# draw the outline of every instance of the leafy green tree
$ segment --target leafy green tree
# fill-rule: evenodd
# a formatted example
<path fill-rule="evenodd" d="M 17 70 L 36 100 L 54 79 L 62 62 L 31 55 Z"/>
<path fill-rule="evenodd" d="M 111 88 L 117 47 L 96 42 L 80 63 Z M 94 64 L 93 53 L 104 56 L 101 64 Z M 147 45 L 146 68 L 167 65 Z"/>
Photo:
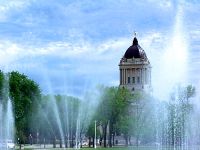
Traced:
<path fill-rule="evenodd" d="M 13 72 L 9 73 L 9 79 L 10 97 L 14 105 L 16 134 L 16 137 L 20 138 L 22 142 L 23 141 L 24 142 L 28 140 L 27 138 L 32 131 L 33 133 L 33 129 L 30 128 L 33 127 L 32 122 L 32 120 L 34 120 L 35 119 L 33 114 L 37 111 L 38 105 L 38 101 L 40 101 L 41 97 L 41 92 L 38 85 L 32 80 L 30 79 L 26 76 L 17 72 Z"/>
<path fill-rule="evenodd" d="M 195 94 L 195 87 L 191 86 L 193 85 L 189 85 L 186 87 L 177 87 L 172 94 L 171 97 L 170 103 L 168 105 L 169 114 L 168 117 L 169 123 L 168 128 L 169 128 L 168 132 L 169 136 L 169 144 L 173 146 L 178 145 L 183 146 L 185 141 L 187 120 L 188 120 L 191 113 L 193 107 L 191 101 L 190 103 L 190 98 L 192 98 Z"/>
<path fill-rule="evenodd" d="M 3 98 L 3 86 L 4 78 L 4 74 L 0 69 L 0 100 L 4 99 Z"/>
<path fill-rule="evenodd" d="M 87 129 L 86 135 L 89 139 L 89 146 L 90 148 L 92 143 L 93 147 L 95 147 L 95 142 L 94 144 L 95 136 L 95 120 L 91 120 L 89 126 L 88 127 L 88 131 Z M 100 136 L 100 131 L 97 125 L 99 124 L 97 122 L 96 127 L 96 138 Z"/>
<path fill-rule="evenodd" d="M 79 112 L 81 103 L 79 99 L 74 97 L 63 95 L 46 95 L 42 97 L 42 101 L 40 105 L 40 110 L 38 115 L 40 119 L 39 123 L 39 127 L 38 129 L 41 134 L 42 132 L 42 136 L 51 140 L 54 141 L 57 139 L 61 142 L 65 142 L 65 147 L 73 147 L 75 142 L 75 138 L 77 138 L 77 134 L 79 128 L 77 123 L 79 122 L 80 118 Z M 60 140 L 64 140 L 65 141 L 62 141 Z"/>
<path fill-rule="evenodd" d="M 108 138 L 109 143 L 108 143 L 110 147 L 114 144 L 114 136 L 117 131 L 117 123 L 119 120 L 121 114 L 123 113 L 126 106 L 131 98 L 131 94 L 128 90 L 124 88 L 112 87 L 101 87 L 100 90 L 101 90 L 101 94 L 100 99 L 101 101 L 99 105 L 97 110 L 96 117 L 99 123 L 102 128 L 103 132 L 104 147 L 108 146 L 107 145 L 106 140 L 107 142 L 107 134 L 109 133 L 109 140 Z M 112 143 L 112 139 L 113 137 L 113 142 Z M 109 132 L 106 132 L 108 131 L 109 129 Z"/>
<path fill-rule="evenodd" d="M 136 92 L 131 95 L 131 99 L 128 101 L 126 103 L 123 113 L 121 113 L 121 117 L 119 121 L 119 127 L 121 134 L 122 132 L 126 141 L 126 144 L 127 146 L 132 143 L 130 141 L 133 136 L 136 138 L 136 143 L 138 146 L 139 139 L 144 133 L 145 127 L 146 129 L 146 125 L 145 123 L 148 118 L 149 113 L 150 109 L 148 109 L 147 104 L 150 104 L 150 97 L 143 92 Z"/>
<path fill-rule="evenodd" d="M 3 72 L 1 70 L 0 73 L 0 101 L 2 104 L 5 98 L 6 98 L 5 93 L 6 95 L 5 90 L 4 84 L 5 82 L 5 76 Z"/>

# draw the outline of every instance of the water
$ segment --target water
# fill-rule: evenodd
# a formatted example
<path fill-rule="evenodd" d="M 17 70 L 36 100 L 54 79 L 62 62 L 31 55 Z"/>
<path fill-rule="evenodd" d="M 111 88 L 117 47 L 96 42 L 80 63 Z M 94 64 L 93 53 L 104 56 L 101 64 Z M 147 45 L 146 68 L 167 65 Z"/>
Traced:
<path fill-rule="evenodd" d="M 180 4 L 177 9 L 177 14 L 175 18 L 174 30 L 170 40 L 169 39 L 169 44 L 162 56 L 161 69 L 159 72 L 162 78 L 157 81 L 154 94 L 156 101 L 152 103 L 153 112 L 150 107 L 147 117 L 151 119 L 148 123 L 152 120 L 154 127 L 149 129 L 156 132 L 152 133 L 156 136 L 154 138 L 156 146 L 156 149 L 162 149 L 166 147 L 169 149 L 189 149 L 189 142 L 193 138 L 199 136 L 197 131 L 199 128 L 199 122 L 195 124 L 193 118 L 187 119 L 188 123 L 184 119 L 185 125 L 180 125 L 184 115 L 181 108 L 182 106 L 179 88 L 178 88 L 177 84 L 185 86 L 187 82 L 188 54 L 188 44 L 183 25 L 184 12 L 182 7 Z M 40 113 L 39 114 L 41 125 L 38 130 L 40 136 L 44 136 L 40 139 L 53 139 L 58 145 L 58 140 L 62 147 L 73 147 L 79 150 L 82 137 L 81 133 L 85 134 L 85 130 L 89 124 L 91 118 L 94 113 L 91 109 L 91 107 L 94 111 L 97 104 L 91 104 L 98 101 L 98 96 L 90 92 L 91 97 L 84 97 L 77 101 L 77 99 L 72 97 L 57 97 L 50 95 L 46 102 L 41 105 Z M 0 100 L 0 140 L 14 140 L 14 121 L 12 103 L 7 93 L 4 99 Z M 48 83 L 49 92 L 54 95 L 53 88 Z M 198 118 L 198 114 L 195 114 L 194 119 Z M 195 128 L 190 125 L 194 124 Z M 156 69 L 155 65 L 152 69 Z M 170 93 L 174 91 L 172 95 Z M 196 135 L 192 135 L 196 133 Z"/>
<path fill-rule="evenodd" d="M 166 149 L 173 150 L 187 150 L 189 149 L 194 150 L 199 149 L 200 132 L 199 119 L 199 104 L 194 102 L 200 100 L 196 97 L 188 97 L 187 93 L 188 77 L 188 68 L 193 66 L 189 66 L 189 45 L 188 36 L 186 32 L 187 31 L 184 25 L 184 6 L 179 2 L 174 22 L 173 31 L 170 38 L 167 42 L 167 46 L 163 53 L 160 56 L 160 60 L 159 64 L 152 64 L 154 72 L 156 73 L 151 76 L 159 77 L 154 80 L 153 86 L 154 90 L 152 102 L 152 108 L 154 112 L 149 114 L 149 110 L 145 108 L 144 111 L 148 112 L 147 118 L 152 118 L 146 126 L 147 129 L 150 125 L 152 121 L 153 123 L 152 134 L 154 137 L 150 144 L 155 146 L 158 150 Z M 141 135 L 144 134 L 145 130 L 141 131 Z M 140 140 L 147 140 L 141 137 Z"/>
<path fill-rule="evenodd" d="M 188 39 L 187 30 L 184 24 L 184 7 L 180 3 L 177 8 L 177 10 L 174 22 L 173 28 L 170 34 L 166 35 L 168 36 L 168 40 L 164 41 L 164 44 L 166 44 L 166 48 L 164 49 L 162 54 L 159 55 L 160 59 L 159 63 L 155 64 L 152 64 L 154 73 L 152 75 L 154 79 L 153 80 L 154 96 L 159 99 L 162 100 L 168 100 L 171 92 L 174 87 L 178 84 L 183 85 L 183 86 L 188 84 L 188 76 L 189 50 L 188 51 L 189 43 Z"/>
<path fill-rule="evenodd" d="M 93 94 L 95 90 L 90 93 L 85 92 L 83 96 L 78 98 L 77 97 L 67 96 L 67 89 L 63 95 L 55 95 L 50 81 L 46 76 L 46 82 L 48 86 L 48 90 L 50 94 L 43 97 L 40 104 L 40 108 L 37 115 L 40 119 L 40 124 L 38 127 L 38 131 L 40 136 L 39 139 L 46 139 L 52 144 L 53 142 L 54 147 L 71 148 L 79 149 L 81 145 L 82 140 L 84 140 L 84 136 L 90 123 L 90 120 L 93 116 L 94 110 L 90 108 L 96 108 L 97 104 L 97 93 Z M 66 89 L 68 88 L 63 88 Z"/>
<path fill-rule="evenodd" d="M 155 99 L 151 101 L 157 101 L 152 103 L 153 113 L 151 108 L 147 108 L 151 111 L 147 112 L 147 118 L 151 118 L 151 122 L 155 127 L 149 127 L 148 122 L 146 123 L 149 130 L 152 130 L 154 137 L 154 142 L 156 149 L 165 149 L 167 146 L 167 149 L 188 149 L 189 145 L 189 134 L 188 134 L 190 127 L 188 123 L 183 124 L 185 125 L 180 125 L 181 121 L 185 118 L 180 115 L 183 115 L 181 111 L 182 103 L 180 103 L 180 95 L 178 87 L 184 87 L 187 83 L 188 54 L 188 44 L 187 40 L 183 26 L 183 21 L 184 15 L 182 6 L 178 6 L 176 15 L 174 23 L 173 32 L 169 41 L 168 46 L 165 50 L 162 56 L 162 61 L 160 62 L 161 70 L 158 69 L 161 78 L 156 81 L 156 85 L 154 95 Z M 88 128 L 81 125 L 85 125 L 88 126 L 92 115 L 87 116 L 88 120 L 87 119 L 88 125 L 83 118 L 85 118 L 82 114 L 89 113 L 94 114 L 88 110 L 92 108 L 97 105 L 88 105 L 91 101 L 88 102 L 88 98 L 84 98 L 77 104 L 77 100 L 71 97 L 61 97 L 60 101 L 56 98 L 54 96 L 50 96 L 50 100 L 46 103 L 44 108 L 40 114 L 47 115 L 43 119 L 48 121 L 50 127 L 54 132 L 48 137 L 54 137 L 58 140 L 61 140 L 62 148 L 66 143 L 67 147 L 73 147 L 79 149 L 80 147 L 82 128 Z M 50 84 L 48 84 L 49 90 L 52 95 L 54 93 Z M 94 97 L 97 99 L 99 99 L 95 96 L 91 98 L 95 103 Z M 173 96 L 172 99 L 171 91 L 174 91 Z M 155 65 L 152 69 L 157 69 Z M 42 136 L 47 136 L 46 133 Z M 48 112 L 50 108 L 52 111 Z M 43 128 L 39 131 L 42 132 Z M 76 106 L 79 109 L 75 109 Z"/>
<path fill-rule="evenodd" d="M 57 105 L 56 101 L 53 96 L 52 98 L 51 96 L 50 102 L 53 107 L 52 106 L 53 110 L 53 114 L 55 115 L 55 119 L 57 119 L 55 121 L 57 124 L 59 131 L 60 135 L 59 138 L 58 136 L 59 140 L 61 140 L 61 144 L 63 145 L 65 140 L 64 137 L 63 130 L 60 117 Z"/>
<path fill-rule="evenodd" d="M 4 86 L 2 91 L 4 91 L 2 95 L 3 95 L 1 100 L 0 101 L 0 149 L 5 150 L 6 147 L 12 147 L 14 143 L 14 122 L 13 109 L 11 99 L 9 98 L 8 85 L 8 81 L 9 80 L 5 81 Z"/>

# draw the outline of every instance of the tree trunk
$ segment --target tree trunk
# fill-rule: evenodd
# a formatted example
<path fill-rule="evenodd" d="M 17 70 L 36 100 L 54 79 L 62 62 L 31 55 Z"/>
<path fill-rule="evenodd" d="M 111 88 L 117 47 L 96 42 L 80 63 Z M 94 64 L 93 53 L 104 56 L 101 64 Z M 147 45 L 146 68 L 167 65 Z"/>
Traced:
<path fill-rule="evenodd" d="M 81 132 L 80 135 L 80 146 L 82 149 L 82 141 Z"/>
<path fill-rule="evenodd" d="M 112 143 L 113 129 L 113 124 L 114 123 L 110 122 L 109 133 L 109 147 L 112 147 Z"/>
<path fill-rule="evenodd" d="M 128 145 L 128 137 L 129 136 L 125 135 L 125 143 L 127 147 Z"/>
<path fill-rule="evenodd" d="M 46 141 L 45 137 L 43 141 L 44 147 L 45 149 L 46 146 Z"/>
<path fill-rule="evenodd" d="M 115 142 L 114 138 L 115 140 L 115 135 L 113 134 L 112 144 L 114 147 L 115 143 L 114 140 Z"/>
<path fill-rule="evenodd" d="M 54 137 L 53 140 L 53 148 L 56 148 L 56 137 Z"/>
<path fill-rule="evenodd" d="M 131 140 L 131 136 L 128 137 L 129 141 L 129 145 L 131 146 L 132 145 Z"/>
<path fill-rule="evenodd" d="M 62 139 L 60 137 L 60 148 L 62 148 Z"/>
<path fill-rule="evenodd" d="M 104 128 L 104 147 L 107 147 L 106 139 L 107 135 L 107 125 L 105 125 Z"/>
<path fill-rule="evenodd" d="M 68 148 L 68 139 L 66 137 L 65 142 L 65 148 Z"/>
<path fill-rule="evenodd" d="M 91 137 L 89 137 L 89 147 L 91 147 Z"/>
<path fill-rule="evenodd" d="M 102 146 L 102 137 L 100 137 L 100 146 Z"/>
<path fill-rule="evenodd" d="M 71 140 L 71 146 L 69 147 L 73 148 L 74 146 L 74 140 L 73 135 L 72 133 Z"/>
<path fill-rule="evenodd" d="M 182 122 L 182 132 L 181 141 L 181 145 L 182 147 L 185 143 L 185 118 L 184 113 L 183 111 Z"/>
<path fill-rule="evenodd" d="M 113 134 L 109 133 L 109 147 L 112 147 L 112 135 Z"/>
<path fill-rule="evenodd" d="M 139 134 L 137 134 L 136 139 L 136 145 L 138 148 L 139 144 Z"/>
<path fill-rule="evenodd" d="M 93 149 L 95 147 L 94 138 L 95 140 L 94 136 L 92 137 L 93 141 L 92 140 Z"/>

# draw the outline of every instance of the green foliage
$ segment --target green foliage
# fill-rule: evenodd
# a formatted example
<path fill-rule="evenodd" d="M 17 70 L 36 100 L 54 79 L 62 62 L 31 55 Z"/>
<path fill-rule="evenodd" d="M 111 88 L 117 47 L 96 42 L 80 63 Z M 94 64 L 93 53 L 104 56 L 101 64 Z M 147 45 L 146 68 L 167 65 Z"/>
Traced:
<path fill-rule="evenodd" d="M 98 124 L 99 127 L 102 128 L 101 137 L 104 137 L 104 146 L 106 146 L 105 141 L 106 143 L 107 132 L 108 126 L 109 128 L 109 145 L 111 145 L 111 135 L 114 134 L 120 130 L 119 124 L 121 117 L 125 114 L 127 110 L 125 109 L 127 108 L 132 97 L 131 93 L 127 89 L 123 88 L 113 87 L 105 87 L 101 86 L 100 88 L 99 86 L 100 96 L 100 102 L 96 112 L 96 115 L 94 116 L 94 120 L 97 120 Z M 125 128 L 120 128 L 123 129 Z"/>
<path fill-rule="evenodd" d="M 187 100 L 192 97 L 195 96 L 195 91 L 196 91 L 194 86 L 190 85 L 189 84 L 186 88 L 186 92 L 185 90 Z"/>
<path fill-rule="evenodd" d="M 3 96 L 3 89 L 4 75 L 3 73 L 0 69 L 0 97 L 2 100 Z"/>
<path fill-rule="evenodd" d="M 58 139 L 62 138 L 61 137 L 60 129 L 61 130 L 62 130 L 64 136 L 69 136 L 69 137 L 72 141 L 76 134 L 77 124 L 78 119 L 79 115 L 80 101 L 79 99 L 74 97 L 62 95 L 44 95 L 40 104 L 40 108 L 37 115 L 38 115 L 39 120 L 38 125 L 38 132 L 42 135 L 39 135 L 43 138 L 52 139 L 55 137 Z M 61 129 L 58 128 L 61 127 Z M 60 124 L 61 126 L 58 125 Z"/>
<path fill-rule="evenodd" d="M 95 124 L 95 120 L 91 120 L 89 125 L 88 128 L 86 135 L 89 137 L 94 137 L 95 135 Z M 99 137 L 100 135 L 100 131 L 98 126 L 96 126 L 97 127 L 96 130 L 96 136 Z"/>
<path fill-rule="evenodd" d="M 10 93 L 10 97 L 14 105 L 16 134 L 16 137 L 21 139 L 22 141 L 26 141 L 29 134 L 30 134 L 32 125 L 30 125 L 32 119 L 34 119 L 34 115 L 33 114 L 37 111 L 38 105 L 38 101 L 40 101 L 41 97 L 41 92 L 38 85 L 32 80 L 31 80 L 26 76 L 17 72 L 13 72 L 9 73 L 9 84 L 10 90 L 9 88 Z"/>
<path fill-rule="evenodd" d="M 2 71 L 0 71 L 0 101 L 3 101 L 4 97 L 4 89 L 3 85 L 5 80 L 4 77 L 4 75 Z"/>
<path fill-rule="evenodd" d="M 190 98 L 192 98 L 195 94 L 195 87 L 191 86 L 193 85 L 189 85 L 186 87 L 182 87 L 178 86 L 172 93 L 170 102 L 168 105 L 168 119 L 169 121 L 168 126 L 168 130 L 169 138 L 168 140 L 170 145 L 181 145 L 184 143 L 186 135 L 186 129 L 187 123 L 191 113 L 193 106 L 191 102 L 190 103 Z"/>
<path fill-rule="evenodd" d="M 146 144 L 155 142 L 156 136 L 162 137 L 163 142 L 167 142 L 172 145 L 176 143 L 181 144 L 185 137 L 187 122 L 193 109 L 193 106 L 191 102 L 192 98 L 195 94 L 195 88 L 191 85 L 184 87 L 179 87 L 173 91 L 169 102 L 155 102 L 154 98 L 144 93 L 136 93 L 132 94 L 129 90 L 125 88 L 100 86 L 98 90 L 100 94 L 94 93 L 87 93 L 84 102 L 77 98 L 63 95 L 45 95 L 41 96 L 41 92 L 39 87 L 35 82 L 19 72 L 12 72 L 5 75 L 1 70 L 0 73 L 0 99 L 1 101 L 5 100 L 9 93 L 14 109 L 16 133 L 16 138 L 20 138 L 20 141 L 27 142 L 29 135 L 31 134 L 36 138 L 36 133 L 40 133 L 40 138 L 45 138 L 52 139 L 55 137 L 61 139 L 60 127 L 64 136 L 69 138 L 72 143 L 75 138 L 78 124 L 80 124 L 79 128 L 80 138 L 81 140 L 81 134 L 85 134 L 89 137 L 94 138 L 94 120 L 97 120 L 97 137 L 103 137 L 106 143 L 108 137 L 109 144 L 111 147 L 111 135 L 124 135 L 127 142 L 130 137 L 136 137 L 136 140 Z M 97 107 L 95 107 L 94 101 L 99 102 Z M 158 128 L 162 133 L 157 133 Z M 166 109 L 166 112 L 162 111 Z M 168 137 L 165 136 L 167 133 Z M 60 126 L 58 124 L 59 121 Z"/>

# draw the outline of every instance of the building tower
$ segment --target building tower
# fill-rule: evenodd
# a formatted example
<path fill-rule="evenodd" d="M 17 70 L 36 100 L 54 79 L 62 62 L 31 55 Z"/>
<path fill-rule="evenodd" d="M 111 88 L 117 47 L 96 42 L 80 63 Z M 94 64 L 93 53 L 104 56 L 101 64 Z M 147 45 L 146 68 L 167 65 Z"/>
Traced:
<path fill-rule="evenodd" d="M 133 44 L 127 49 L 124 55 L 121 59 L 119 64 L 120 76 L 120 87 L 124 87 L 128 89 L 133 93 L 136 91 L 143 91 L 150 92 L 151 90 L 151 66 L 149 61 L 144 50 L 142 49 L 138 43 L 136 36 L 135 36 L 133 40 Z"/>

